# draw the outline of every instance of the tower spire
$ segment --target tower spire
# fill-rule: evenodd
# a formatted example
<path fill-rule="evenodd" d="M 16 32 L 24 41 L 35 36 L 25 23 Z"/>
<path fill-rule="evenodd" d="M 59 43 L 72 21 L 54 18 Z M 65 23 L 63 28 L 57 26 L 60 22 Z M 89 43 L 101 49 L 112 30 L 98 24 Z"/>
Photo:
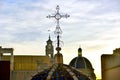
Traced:
<path fill-rule="evenodd" d="M 49 34 L 49 41 L 51 37 L 50 36 L 50 30 L 48 30 Z"/>

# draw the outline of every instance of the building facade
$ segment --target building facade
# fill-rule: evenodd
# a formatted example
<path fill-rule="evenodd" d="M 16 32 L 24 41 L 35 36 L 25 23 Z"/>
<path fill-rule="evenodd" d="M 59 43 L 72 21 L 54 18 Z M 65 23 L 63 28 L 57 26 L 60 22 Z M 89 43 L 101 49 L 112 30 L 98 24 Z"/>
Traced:
<path fill-rule="evenodd" d="M 101 57 L 101 67 L 102 73 L 101 71 L 102 75 L 102 80 L 120 80 L 120 48 L 116 49 L 113 51 L 113 54 L 103 54 Z"/>
<path fill-rule="evenodd" d="M 10 61 L 10 80 L 30 80 L 32 77 L 34 75 L 49 67 L 53 64 L 53 56 L 54 52 L 53 54 L 54 50 L 53 52 L 54 49 L 52 43 L 52 39 L 51 41 L 50 37 L 49 35 L 49 40 L 45 42 L 47 42 L 46 49 L 46 55 L 43 56 L 39 55 L 34 56 L 32 55 L 13 55 L 13 49 L 11 48 L 4 48 L 0 47 L 0 60 L 3 61 Z M 11 53 L 11 55 L 3 55 L 6 53 Z"/>

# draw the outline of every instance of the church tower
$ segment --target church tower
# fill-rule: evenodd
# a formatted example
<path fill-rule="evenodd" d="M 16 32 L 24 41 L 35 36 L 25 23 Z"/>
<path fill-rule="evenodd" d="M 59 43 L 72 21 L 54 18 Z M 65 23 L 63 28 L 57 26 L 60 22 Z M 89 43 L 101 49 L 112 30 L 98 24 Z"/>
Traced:
<path fill-rule="evenodd" d="M 46 48 L 46 56 L 48 56 L 52 59 L 53 59 L 54 49 L 52 43 L 52 41 L 49 34 L 49 38 L 47 42 L 46 40 L 47 43 Z"/>

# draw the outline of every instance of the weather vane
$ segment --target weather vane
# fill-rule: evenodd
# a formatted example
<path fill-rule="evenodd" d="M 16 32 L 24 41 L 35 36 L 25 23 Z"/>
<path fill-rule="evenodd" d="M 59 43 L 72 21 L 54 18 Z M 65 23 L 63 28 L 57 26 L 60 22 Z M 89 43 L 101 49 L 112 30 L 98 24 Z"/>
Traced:
<path fill-rule="evenodd" d="M 67 18 L 71 16 L 67 14 L 63 15 L 59 13 L 60 7 L 59 9 L 59 5 L 57 5 L 56 10 L 56 11 L 55 15 L 48 15 L 47 18 L 55 18 L 57 22 L 56 28 L 55 31 L 54 31 L 57 36 L 57 48 L 56 49 L 58 52 L 58 54 L 61 49 L 60 46 L 60 42 L 59 37 L 60 39 L 60 34 L 62 34 L 62 31 L 60 27 L 59 20 L 62 18 Z"/>

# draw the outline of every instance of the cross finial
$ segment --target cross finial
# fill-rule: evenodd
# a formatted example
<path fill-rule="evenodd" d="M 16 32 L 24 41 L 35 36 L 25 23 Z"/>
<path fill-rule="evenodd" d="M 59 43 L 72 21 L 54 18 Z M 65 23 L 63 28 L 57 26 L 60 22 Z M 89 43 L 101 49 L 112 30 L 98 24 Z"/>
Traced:
<path fill-rule="evenodd" d="M 59 20 L 64 17 L 66 18 L 71 17 L 67 14 L 63 15 L 59 13 L 60 7 L 59 9 L 59 5 L 57 5 L 56 10 L 56 11 L 55 15 L 48 15 L 47 18 L 55 18 L 57 22 L 56 29 L 55 30 L 55 34 L 57 34 L 57 48 L 56 49 L 58 54 L 61 49 L 60 46 L 60 34 L 62 34 L 62 31 L 59 24 Z"/>
<path fill-rule="evenodd" d="M 67 18 L 71 16 L 67 14 L 63 15 L 59 13 L 60 7 L 59 9 L 59 4 L 58 6 L 57 4 L 56 11 L 55 15 L 48 15 L 47 18 L 55 18 L 57 22 L 55 33 L 55 34 L 60 35 L 58 34 L 62 34 L 62 31 L 60 27 L 59 20 L 64 17 Z"/>

